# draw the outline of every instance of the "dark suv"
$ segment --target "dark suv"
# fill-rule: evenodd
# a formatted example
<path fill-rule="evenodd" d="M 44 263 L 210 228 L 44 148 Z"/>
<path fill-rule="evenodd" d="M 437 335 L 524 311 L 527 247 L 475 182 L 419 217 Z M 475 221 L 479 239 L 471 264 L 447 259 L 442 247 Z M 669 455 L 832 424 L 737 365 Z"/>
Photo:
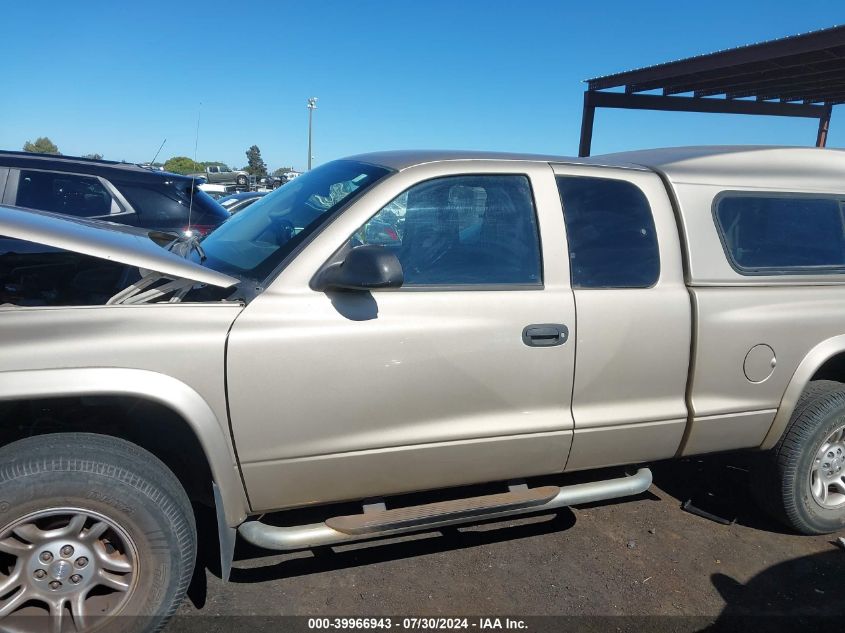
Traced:
<path fill-rule="evenodd" d="M 126 163 L 64 156 L 34 154 L 22 152 L 0 151 L 0 203 L 54 212 L 77 217 L 98 219 L 174 233 L 206 234 L 226 220 L 230 215 L 209 196 L 193 186 L 191 178 Z"/>

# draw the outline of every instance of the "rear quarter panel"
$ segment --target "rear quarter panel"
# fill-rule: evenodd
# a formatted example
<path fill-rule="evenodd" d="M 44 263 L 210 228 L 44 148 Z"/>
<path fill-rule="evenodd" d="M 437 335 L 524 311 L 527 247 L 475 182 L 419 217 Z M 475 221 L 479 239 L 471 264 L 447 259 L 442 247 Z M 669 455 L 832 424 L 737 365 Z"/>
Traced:
<path fill-rule="evenodd" d="M 694 330 L 693 357 L 688 396 L 691 417 L 681 453 L 690 454 L 760 446 L 769 431 L 796 370 L 811 350 L 822 342 L 845 332 L 845 275 L 741 275 L 731 266 L 725 253 L 713 218 L 713 200 L 723 191 L 748 191 L 810 193 L 821 192 L 825 188 L 776 187 L 769 181 L 758 187 L 747 185 L 673 182 L 687 254 L 686 280 L 692 297 Z M 769 376 L 748 375 L 755 353 L 764 347 L 771 348 L 773 365 Z"/>

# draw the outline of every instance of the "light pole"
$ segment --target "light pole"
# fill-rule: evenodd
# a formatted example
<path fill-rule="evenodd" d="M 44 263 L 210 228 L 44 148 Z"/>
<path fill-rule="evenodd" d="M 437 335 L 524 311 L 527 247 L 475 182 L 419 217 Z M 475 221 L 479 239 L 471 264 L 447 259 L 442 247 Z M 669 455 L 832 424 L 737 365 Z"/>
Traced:
<path fill-rule="evenodd" d="M 312 124 L 313 112 L 317 107 L 316 103 L 318 99 L 315 97 L 310 97 L 307 102 L 307 106 L 309 115 L 308 124 L 308 150 L 307 169 L 310 171 L 312 167 Z"/>

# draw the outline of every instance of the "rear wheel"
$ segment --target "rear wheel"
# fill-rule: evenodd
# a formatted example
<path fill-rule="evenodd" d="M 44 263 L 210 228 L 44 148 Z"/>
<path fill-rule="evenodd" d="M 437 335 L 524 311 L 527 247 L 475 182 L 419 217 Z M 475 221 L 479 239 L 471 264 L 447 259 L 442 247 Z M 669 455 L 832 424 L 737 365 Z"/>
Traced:
<path fill-rule="evenodd" d="M 248 180 L 246 176 L 242 175 L 238 175 L 236 179 L 236 183 L 240 186 L 245 186 L 248 184 Z"/>
<path fill-rule="evenodd" d="M 96 631 L 146 632 L 159 630 L 181 602 L 192 574 L 196 547 L 196 532 L 190 502 L 175 476 L 155 456 L 124 440 L 92 434 L 72 433 L 31 437 L 0 448 L 0 628 L 59 632 Z"/>
<path fill-rule="evenodd" d="M 823 534 L 836 531 L 845 526 L 845 384 L 831 381 L 813 381 L 805 390 L 782 437 L 772 450 L 761 456 L 752 474 L 753 489 L 762 505 L 771 515 L 803 534 Z"/>

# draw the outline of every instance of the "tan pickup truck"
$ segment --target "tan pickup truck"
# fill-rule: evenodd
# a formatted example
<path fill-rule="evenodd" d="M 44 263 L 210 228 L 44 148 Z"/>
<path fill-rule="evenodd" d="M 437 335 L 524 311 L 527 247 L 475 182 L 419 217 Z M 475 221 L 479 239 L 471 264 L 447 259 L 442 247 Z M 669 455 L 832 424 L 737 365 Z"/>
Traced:
<path fill-rule="evenodd" d="M 204 172 L 198 173 L 188 174 L 189 177 L 194 177 L 198 179 L 203 179 L 210 184 L 229 184 L 244 187 L 249 184 L 249 175 L 246 171 L 238 170 L 232 170 L 227 165 L 210 165 L 206 167 Z"/>
<path fill-rule="evenodd" d="M 109 630 L 158 630 L 182 600 L 196 560 L 195 503 L 216 507 L 223 575 L 228 576 L 237 537 L 273 551 L 310 548 L 638 494 L 650 486 L 649 461 L 744 448 L 759 452 L 753 487 L 765 508 L 800 533 L 837 531 L 845 520 L 845 154 L 835 150 L 753 147 L 655 149 L 586 159 L 458 152 L 386 152 L 330 162 L 284 185 L 197 242 L 152 232 L 0 206 L 0 234 L 55 247 L 36 261 L 10 251 L 0 259 L 0 617 L 44 612 L 55 619 L 54 630 L 87 630 L 106 619 Z M 278 512 L 307 506 L 320 518 L 303 525 Z M 580 476 L 575 484 L 568 472 L 628 465 L 625 469 Z M 433 491 L 422 506 L 406 493 Z M 141 613 L 153 619 L 113 617 Z"/>

